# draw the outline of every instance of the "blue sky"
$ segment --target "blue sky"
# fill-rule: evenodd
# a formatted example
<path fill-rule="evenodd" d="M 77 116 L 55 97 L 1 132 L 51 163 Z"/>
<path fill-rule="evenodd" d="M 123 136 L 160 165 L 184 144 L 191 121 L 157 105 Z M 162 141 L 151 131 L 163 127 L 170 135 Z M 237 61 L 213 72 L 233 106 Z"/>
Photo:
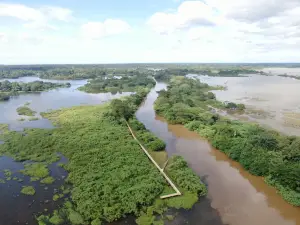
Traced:
<path fill-rule="evenodd" d="M 0 2 L 0 64 L 32 64 L 55 63 L 107 63 L 162 62 L 297 62 L 300 58 L 300 2 L 296 0 L 286 0 L 284 5 L 280 0 L 261 0 L 257 1 L 249 0 L 205 0 L 201 1 L 165 0 L 129 0 L 125 1 L 117 0 L 87 0 L 83 1 L 65 0 L 53 0 L 49 1 L 33 0 L 6 0 Z"/>

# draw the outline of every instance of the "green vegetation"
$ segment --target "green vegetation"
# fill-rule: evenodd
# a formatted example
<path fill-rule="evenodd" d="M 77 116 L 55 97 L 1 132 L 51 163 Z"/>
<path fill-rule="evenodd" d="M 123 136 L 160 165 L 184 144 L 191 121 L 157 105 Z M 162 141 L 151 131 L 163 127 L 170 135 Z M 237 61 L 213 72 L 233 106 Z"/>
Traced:
<path fill-rule="evenodd" d="M 0 92 L 10 93 L 27 92 L 38 92 L 52 89 L 65 87 L 69 87 L 72 85 L 69 83 L 64 83 L 66 84 L 60 83 L 55 83 L 39 81 L 35 81 L 26 83 L 11 82 L 7 80 L 0 82 Z"/>
<path fill-rule="evenodd" d="M 128 121 L 128 122 L 130 126 L 133 130 L 139 141 L 145 146 L 147 150 L 156 151 L 164 151 L 166 146 L 164 142 L 158 138 L 146 129 L 144 125 L 137 120 L 136 118 L 133 118 Z"/>
<path fill-rule="evenodd" d="M 5 184 L 7 182 L 5 180 L 1 179 L 0 180 L 0 184 Z"/>
<path fill-rule="evenodd" d="M 23 118 L 18 119 L 18 121 L 22 122 L 26 120 L 26 119 L 22 117 Z"/>
<path fill-rule="evenodd" d="M 263 128 L 256 124 L 237 121 L 232 121 L 221 117 L 210 111 L 210 106 L 222 105 L 216 99 L 208 97 L 206 86 L 198 81 L 190 79 L 177 77 L 176 79 L 172 79 L 167 91 L 161 91 L 160 95 L 155 104 L 155 109 L 157 113 L 163 116 L 172 123 L 178 123 L 183 124 L 189 129 L 196 132 L 211 141 L 212 145 L 233 159 L 241 163 L 244 168 L 254 175 L 266 177 L 266 182 L 276 188 L 286 201 L 296 206 L 300 206 L 300 137 L 290 136 L 286 136 L 274 131 Z"/>
<path fill-rule="evenodd" d="M 33 116 L 37 113 L 29 108 L 30 107 L 24 106 L 20 106 L 22 107 L 18 107 L 17 110 L 18 115 Z"/>
<path fill-rule="evenodd" d="M 41 183 L 46 184 L 50 184 L 54 183 L 55 179 L 53 177 L 49 176 L 41 180 Z"/>
<path fill-rule="evenodd" d="M 172 166 L 177 160 L 172 160 L 167 169 L 168 173 L 179 183 L 179 187 L 185 194 L 176 200 L 160 200 L 159 197 L 164 193 L 171 193 L 165 180 L 144 154 L 137 142 L 132 137 L 124 120 L 128 120 L 137 131 L 139 137 L 148 144 L 149 151 L 154 152 L 164 150 L 165 144 L 152 135 L 133 118 L 136 110 L 147 94 L 150 89 L 138 89 L 134 95 L 120 100 L 113 100 L 110 104 L 98 106 L 80 106 L 41 114 L 53 122 L 58 127 L 50 130 L 40 129 L 26 129 L 21 133 L 13 131 L 8 131 L 3 134 L 5 143 L 0 146 L 0 153 L 7 154 L 20 161 L 29 160 L 33 163 L 25 164 L 25 168 L 22 173 L 38 179 L 44 178 L 41 182 L 48 181 L 49 171 L 46 165 L 59 160 L 58 153 L 62 154 L 69 159 L 69 163 L 64 166 L 69 172 L 66 182 L 72 184 L 71 197 L 72 203 L 68 202 L 51 216 L 42 216 L 38 218 L 39 224 L 59 224 L 63 220 L 63 224 L 87 224 L 91 223 L 95 224 L 101 221 L 114 221 L 128 214 L 132 214 L 142 218 L 144 214 L 154 217 L 158 214 L 165 212 L 168 207 L 189 208 L 198 200 L 198 196 L 204 194 L 206 189 L 198 188 L 203 187 L 199 177 L 191 175 L 192 171 L 185 168 L 186 164 L 181 166 Z M 53 196 L 54 202 L 62 198 L 71 191 L 63 188 Z M 191 180 L 179 179 L 180 175 L 187 177 Z M 182 170 L 181 175 L 178 170 Z"/>
<path fill-rule="evenodd" d="M 27 195 L 32 195 L 30 196 L 35 195 L 35 191 L 34 187 L 30 186 L 23 186 L 23 187 L 21 191 L 22 194 Z"/>
<path fill-rule="evenodd" d="M 49 171 L 46 164 L 41 163 L 35 163 L 31 164 L 25 164 L 25 169 L 21 171 L 24 175 L 27 175 L 31 177 L 38 178 L 44 178 L 48 176 L 49 175 Z"/>
<path fill-rule="evenodd" d="M 244 68 L 240 68 L 236 67 L 232 68 L 223 68 L 209 67 L 199 68 L 187 67 L 185 68 L 168 68 L 159 70 L 155 72 L 154 76 L 157 81 L 170 81 L 170 79 L 174 76 L 185 76 L 189 74 L 194 74 L 211 76 L 216 77 L 235 77 L 244 76 L 248 74 L 257 74 L 266 75 L 264 72 L 255 70 L 254 69 Z"/>
<path fill-rule="evenodd" d="M 10 95 L 9 94 L 1 93 L 0 94 L 0 101 L 8 101 L 10 99 Z"/>
<path fill-rule="evenodd" d="M 84 91 L 90 93 L 97 93 L 110 92 L 114 93 L 121 92 L 132 92 L 136 91 L 141 88 L 151 88 L 155 85 L 155 81 L 150 77 L 144 76 L 140 75 L 142 76 L 125 76 L 119 79 L 120 78 L 99 78 L 92 80 L 91 80 L 85 85 L 79 88 L 79 90 Z"/>

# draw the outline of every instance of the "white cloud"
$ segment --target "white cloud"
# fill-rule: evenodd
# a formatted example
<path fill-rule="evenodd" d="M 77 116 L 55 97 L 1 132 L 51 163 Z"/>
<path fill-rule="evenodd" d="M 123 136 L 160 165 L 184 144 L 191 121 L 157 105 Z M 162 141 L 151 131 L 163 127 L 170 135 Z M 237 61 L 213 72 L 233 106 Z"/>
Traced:
<path fill-rule="evenodd" d="M 81 30 L 82 36 L 89 39 L 97 39 L 109 36 L 120 34 L 126 32 L 130 30 L 130 26 L 127 22 L 117 19 L 107 19 L 103 22 L 89 22 L 83 25 L 82 24 Z"/>
<path fill-rule="evenodd" d="M 28 21 L 39 20 L 43 18 L 44 17 L 42 13 L 39 11 L 33 8 L 28 7 L 24 5 L 18 4 L 14 4 L 0 3 L 0 16 L 9 17 L 13 17 L 22 20 Z"/>
<path fill-rule="evenodd" d="M 0 3 L 0 17 L 15 18 L 26 22 L 23 27 L 29 28 L 46 30 L 44 29 L 54 29 L 55 27 L 49 23 L 57 21 L 69 22 L 72 18 L 72 11 L 69 9 L 58 7 L 50 6 L 46 6 L 38 8 L 35 8 L 19 4 Z"/>
<path fill-rule="evenodd" d="M 147 23 L 155 31 L 162 34 L 168 34 L 173 32 L 200 26 L 212 26 L 218 23 L 219 21 L 218 17 L 214 15 L 214 12 L 211 7 L 204 3 L 200 1 L 185 1 L 177 8 L 176 12 L 172 13 L 158 12 L 151 16 Z"/>
<path fill-rule="evenodd" d="M 40 9 L 44 14 L 47 18 L 62 21 L 67 22 L 71 21 L 73 17 L 72 16 L 73 13 L 72 10 L 65 8 L 49 6 L 45 6 L 47 7 L 43 7 Z"/>
<path fill-rule="evenodd" d="M 7 40 L 7 35 L 4 33 L 0 33 L 0 42 L 6 42 Z"/>

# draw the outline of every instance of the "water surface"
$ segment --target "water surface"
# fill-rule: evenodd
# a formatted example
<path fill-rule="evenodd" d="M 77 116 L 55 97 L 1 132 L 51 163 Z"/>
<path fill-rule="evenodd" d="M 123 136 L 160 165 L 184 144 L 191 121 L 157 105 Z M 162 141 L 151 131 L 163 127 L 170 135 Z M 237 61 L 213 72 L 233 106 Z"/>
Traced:
<path fill-rule="evenodd" d="M 213 91 L 216 95 L 217 99 L 221 101 L 230 101 L 244 104 L 248 107 L 247 119 L 256 121 L 262 124 L 290 135 L 300 135 L 300 114 L 296 117 L 292 118 L 291 122 L 287 122 L 286 112 L 291 112 L 300 113 L 300 80 L 294 80 L 294 79 L 276 76 L 249 75 L 248 77 L 219 77 L 195 76 L 202 81 L 211 85 L 219 85 L 226 86 L 228 90 L 221 90 Z"/>
<path fill-rule="evenodd" d="M 71 88 L 60 88 L 44 92 L 38 93 L 33 93 L 23 94 L 16 96 L 12 97 L 9 101 L 4 102 L 0 102 L 0 123 L 10 124 L 10 129 L 17 130 L 27 127 L 42 128 L 53 128 L 53 126 L 49 120 L 41 118 L 38 113 L 54 109 L 59 109 L 64 107 L 68 107 L 82 105 L 91 105 L 102 104 L 115 98 L 132 94 L 130 93 L 121 93 L 113 94 L 109 93 L 91 94 L 86 93 L 76 90 L 81 86 L 87 83 L 87 80 L 49 80 L 41 79 L 37 77 L 24 77 L 16 79 L 5 79 L 14 82 L 31 82 L 37 80 L 52 82 L 66 83 L 67 82 L 71 83 Z M 19 116 L 16 111 L 17 108 L 23 105 L 28 102 L 30 103 L 30 108 L 37 112 L 37 116 L 41 119 L 37 121 L 25 121 L 21 122 L 17 120 L 25 116 Z"/>

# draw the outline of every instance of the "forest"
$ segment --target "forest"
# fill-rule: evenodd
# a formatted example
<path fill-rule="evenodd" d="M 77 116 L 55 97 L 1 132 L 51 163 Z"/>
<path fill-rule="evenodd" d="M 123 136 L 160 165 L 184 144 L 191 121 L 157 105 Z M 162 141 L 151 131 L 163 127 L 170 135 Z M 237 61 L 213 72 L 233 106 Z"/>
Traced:
<path fill-rule="evenodd" d="M 0 82 L 0 92 L 10 92 L 14 93 L 23 92 L 38 92 L 52 89 L 65 87 L 69 87 L 72 85 L 69 83 L 56 83 L 40 81 L 35 81 L 26 83 L 20 82 L 11 82 L 7 80 Z"/>
<path fill-rule="evenodd" d="M 97 93 L 110 92 L 114 93 L 121 92 L 133 92 L 140 88 L 153 88 L 156 82 L 152 79 L 154 78 L 150 77 L 141 74 L 139 75 L 134 75 L 132 76 L 127 74 L 127 76 L 117 77 L 112 77 L 108 78 L 106 77 L 89 80 L 89 82 L 85 85 L 79 88 L 79 90 L 89 93 Z"/>
<path fill-rule="evenodd" d="M 254 175 L 263 176 L 266 183 L 275 187 L 286 201 L 295 206 L 300 206 L 300 137 L 283 135 L 278 132 L 261 127 L 257 124 L 226 119 L 211 111 L 210 106 L 222 106 L 222 103 L 215 99 L 212 93 L 209 94 L 207 85 L 195 80 L 189 79 L 182 77 L 176 77 L 171 80 L 167 91 L 161 91 L 155 105 L 155 109 L 158 114 L 166 118 L 170 123 L 177 124 L 183 124 L 189 129 L 196 132 L 201 136 L 207 138 L 213 146 L 223 152 L 234 160 L 238 161 L 244 168 Z"/>
<path fill-rule="evenodd" d="M 183 76 L 189 74 L 199 74 L 211 76 L 231 77 L 242 76 L 249 74 L 254 74 L 268 75 L 260 70 L 264 66 L 259 64 L 255 65 L 249 64 L 92 64 L 90 65 L 31 65 L 9 66 L 0 66 L 0 78 L 16 78 L 30 76 L 38 77 L 46 79 L 65 80 L 95 79 L 100 78 L 118 76 L 142 76 L 147 75 L 154 76 L 157 81 L 169 81 L 172 76 Z"/>
<path fill-rule="evenodd" d="M 198 200 L 199 196 L 205 195 L 207 191 L 205 186 L 181 157 L 172 157 L 166 169 L 169 174 L 184 194 L 176 198 L 164 200 L 159 199 L 161 195 L 170 193 L 171 189 L 157 169 L 150 162 L 131 135 L 124 120 L 129 120 L 143 143 L 153 152 L 164 150 L 164 143 L 135 121 L 134 112 L 142 102 L 150 89 L 139 89 L 136 93 L 121 100 L 117 99 L 106 105 L 88 106 L 80 106 L 42 113 L 42 116 L 49 119 L 56 125 L 56 129 L 25 129 L 22 133 L 8 130 L 7 126 L 0 126 L 2 132 L 0 138 L 5 141 L 0 147 L 0 155 L 9 155 L 18 161 L 28 161 L 22 173 L 29 175 L 36 179 L 44 179 L 40 182 L 50 182 L 48 165 L 59 160 L 58 152 L 68 158 L 70 162 L 63 167 L 69 172 L 66 182 L 72 186 L 70 199 L 66 199 L 64 205 L 59 209 L 48 215 L 41 214 L 37 218 L 39 225 L 64 224 L 100 224 L 105 221 L 112 222 L 130 214 L 137 216 L 137 223 L 141 225 L 162 224 L 164 219 L 163 214 L 169 208 L 191 208 Z M 22 189 L 25 194 L 35 194 L 34 189 L 29 186 Z M 57 200 L 59 196 L 53 195 L 53 201 Z"/>

